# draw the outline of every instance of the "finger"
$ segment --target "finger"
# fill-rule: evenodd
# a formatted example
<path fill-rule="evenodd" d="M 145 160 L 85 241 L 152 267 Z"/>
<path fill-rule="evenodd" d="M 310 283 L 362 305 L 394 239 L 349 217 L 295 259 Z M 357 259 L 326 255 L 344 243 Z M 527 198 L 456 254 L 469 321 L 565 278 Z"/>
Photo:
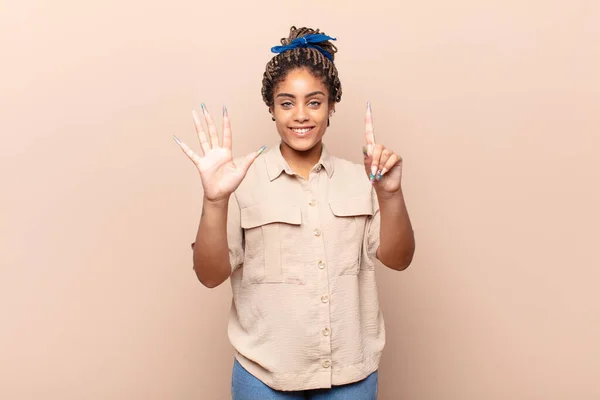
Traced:
<path fill-rule="evenodd" d="M 385 175 L 385 173 L 392 169 L 395 166 L 401 163 L 402 162 L 402 158 L 396 154 L 394 152 L 387 161 L 381 170 L 381 176 Z"/>
<path fill-rule="evenodd" d="M 175 141 L 186 155 L 190 158 L 190 160 L 196 164 L 198 164 L 200 160 L 200 157 L 184 143 L 178 138 L 174 135 L 173 137 Z"/>
<path fill-rule="evenodd" d="M 368 151 L 367 146 L 363 146 L 362 150 L 363 156 L 363 162 L 365 170 L 366 173 L 369 178 L 370 175 L 371 161 L 372 161 L 371 157 L 368 153 Z"/>
<path fill-rule="evenodd" d="M 373 148 L 373 152 L 371 164 L 371 172 L 369 178 L 372 183 L 375 181 L 380 163 L 380 159 L 383 151 L 383 146 L 381 145 L 375 145 Z"/>
<path fill-rule="evenodd" d="M 227 148 L 227 149 L 231 150 L 232 146 L 232 141 L 231 130 L 230 121 L 228 115 L 227 109 L 224 105 L 223 108 L 223 147 Z"/>
<path fill-rule="evenodd" d="M 367 109 L 365 117 L 365 136 L 368 150 L 372 151 L 372 147 L 375 145 L 375 141 L 373 123 L 371 108 L 370 101 L 367 104 Z"/>
<path fill-rule="evenodd" d="M 256 151 L 249 154 L 240 161 L 238 163 L 238 167 L 242 170 L 244 175 L 245 175 L 252 163 L 258 158 L 267 147 L 266 144 Z"/>
<path fill-rule="evenodd" d="M 200 143 L 203 155 L 207 154 L 211 148 L 210 144 L 208 141 L 206 134 L 203 129 L 200 119 L 196 111 L 192 110 L 193 117 L 195 129 Z"/>
<path fill-rule="evenodd" d="M 391 156 L 395 155 L 394 154 L 390 149 L 385 148 L 382 152 L 379 162 L 375 180 L 380 180 L 383 175 L 383 170 Z"/>
<path fill-rule="evenodd" d="M 370 168 L 372 161 L 372 148 L 369 146 L 363 146 L 362 150 L 363 156 L 363 161 L 367 170 L 367 171 L 371 169 Z"/>
<path fill-rule="evenodd" d="M 208 128 L 211 146 L 211 148 L 219 147 L 220 146 L 219 141 L 217 130 L 213 119 L 209 112 L 204 104 L 201 105 L 203 111 Z"/>

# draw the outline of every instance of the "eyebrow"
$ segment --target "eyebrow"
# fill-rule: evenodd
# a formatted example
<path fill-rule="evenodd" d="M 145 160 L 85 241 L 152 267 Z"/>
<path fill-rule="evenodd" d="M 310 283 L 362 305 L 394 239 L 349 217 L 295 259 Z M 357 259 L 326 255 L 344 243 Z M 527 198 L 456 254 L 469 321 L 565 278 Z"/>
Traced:
<path fill-rule="evenodd" d="M 289 97 L 295 99 L 296 97 L 295 95 L 288 93 L 280 93 L 275 97 Z M 311 97 L 320 94 L 324 96 L 326 94 L 321 91 L 315 91 L 306 95 L 305 97 Z"/>

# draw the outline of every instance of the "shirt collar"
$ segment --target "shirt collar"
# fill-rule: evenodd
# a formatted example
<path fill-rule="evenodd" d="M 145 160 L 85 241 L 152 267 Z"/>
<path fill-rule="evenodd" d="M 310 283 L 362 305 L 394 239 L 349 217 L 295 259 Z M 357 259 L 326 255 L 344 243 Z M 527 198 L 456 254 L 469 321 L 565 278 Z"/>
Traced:
<path fill-rule="evenodd" d="M 270 181 L 272 181 L 278 177 L 283 171 L 289 174 L 293 174 L 289 165 L 281 153 L 281 149 L 280 148 L 281 142 L 279 142 L 268 151 L 264 156 Z M 322 166 L 325 170 L 329 178 L 333 175 L 334 169 L 333 157 L 328 152 L 325 145 L 322 142 L 322 148 L 321 157 L 315 166 Z"/>

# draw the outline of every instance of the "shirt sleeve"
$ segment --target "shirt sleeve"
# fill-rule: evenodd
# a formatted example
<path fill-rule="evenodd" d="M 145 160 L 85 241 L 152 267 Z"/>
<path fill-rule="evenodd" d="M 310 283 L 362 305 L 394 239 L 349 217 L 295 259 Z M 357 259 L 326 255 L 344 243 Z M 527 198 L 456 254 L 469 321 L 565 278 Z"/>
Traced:
<path fill-rule="evenodd" d="M 227 238 L 228 244 L 229 260 L 232 272 L 243 264 L 244 256 L 244 239 L 243 230 L 241 226 L 241 216 L 239 205 L 237 201 L 235 193 L 233 193 L 230 197 L 228 205 L 227 226 Z M 195 242 L 191 244 L 191 249 L 194 250 Z"/>
<path fill-rule="evenodd" d="M 372 191 L 372 198 L 374 214 L 367 222 L 367 253 L 371 259 L 375 259 L 377 250 L 380 244 L 380 213 L 378 200 L 374 188 Z"/>
<path fill-rule="evenodd" d="M 230 196 L 227 223 L 227 236 L 229 252 L 229 257 L 231 268 L 231 272 L 235 271 L 240 266 L 243 264 L 244 256 L 244 234 L 241 225 L 241 214 L 239 205 L 237 201 L 235 193 Z"/>

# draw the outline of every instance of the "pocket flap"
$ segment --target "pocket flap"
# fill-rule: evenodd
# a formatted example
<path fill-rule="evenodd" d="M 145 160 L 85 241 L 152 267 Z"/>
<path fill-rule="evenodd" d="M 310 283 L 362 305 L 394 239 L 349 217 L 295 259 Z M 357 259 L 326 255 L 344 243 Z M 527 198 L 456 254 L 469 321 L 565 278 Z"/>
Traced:
<path fill-rule="evenodd" d="M 336 216 L 341 217 L 355 216 L 366 215 L 373 216 L 374 212 L 371 197 L 362 196 L 360 197 L 355 197 L 344 200 L 330 200 L 329 202 L 332 213 Z"/>
<path fill-rule="evenodd" d="M 265 206 L 262 205 L 243 208 L 241 210 L 241 228 L 248 229 L 272 223 L 283 223 L 295 225 L 301 225 L 301 212 L 299 206 L 279 206 L 275 205 L 271 206 Z"/>

